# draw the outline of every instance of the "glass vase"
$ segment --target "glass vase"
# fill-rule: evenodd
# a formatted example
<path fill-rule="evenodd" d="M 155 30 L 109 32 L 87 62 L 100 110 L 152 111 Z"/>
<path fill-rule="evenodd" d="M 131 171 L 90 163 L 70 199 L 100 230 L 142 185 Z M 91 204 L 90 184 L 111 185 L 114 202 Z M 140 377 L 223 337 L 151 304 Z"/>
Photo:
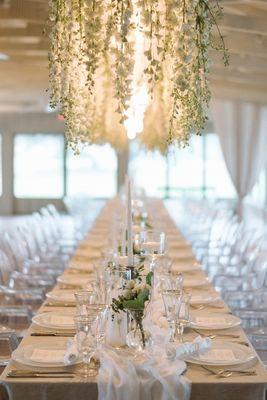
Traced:
<path fill-rule="evenodd" d="M 130 316 L 132 321 L 131 328 L 132 328 L 126 337 L 126 342 L 128 346 L 138 352 L 143 352 L 146 348 L 151 346 L 152 342 L 152 338 L 150 333 L 144 329 L 143 321 L 144 319 L 144 311 L 143 309 L 140 309 L 136 310 L 129 310 Z"/>

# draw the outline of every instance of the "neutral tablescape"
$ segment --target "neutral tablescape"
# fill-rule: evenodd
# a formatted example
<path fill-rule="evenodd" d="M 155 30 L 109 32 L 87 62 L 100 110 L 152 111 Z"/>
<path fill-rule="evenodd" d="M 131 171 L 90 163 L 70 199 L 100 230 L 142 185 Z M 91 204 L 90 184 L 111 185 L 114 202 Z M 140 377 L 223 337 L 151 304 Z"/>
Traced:
<path fill-rule="evenodd" d="M 169 226 L 171 241 L 170 251 L 173 258 L 173 273 L 185 272 L 185 288 L 191 298 L 189 326 L 185 327 L 184 342 L 191 342 L 197 337 L 209 338 L 212 342 L 211 348 L 203 354 L 185 356 L 186 366 L 182 373 L 191 388 L 190 400 L 263 400 L 267 382 L 267 374 L 240 326 L 240 320 L 231 314 L 231 310 L 224 304 L 199 266 L 192 257 L 192 251 L 179 231 L 173 224 L 163 204 L 159 203 L 158 207 L 162 210 L 166 226 Z M 1 382 L 6 388 L 11 399 L 20 400 L 34 400 L 44 398 L 48 400 L 88 400 L 96 400 L 98 396 L 97 376 L 84 379 L 77 374 L 80 360 L 69 366 L 64 365 L 64 351 L 67 341 L 74 336 L 75 330 L 73 318 L 75 308 L 74 291 L 90 283 L 93 259 L 100 256 L 98 243 L 104 238 L 109 221 L 104 210 L 96 222 L 88 239 L 94 237 L 94 232 L 98 233 L 92 245 L 87 247 L 85 240 L 73 259 L 77 259 L 78 274 L 69 272 L 76 265 L 72 259 L 69 268 L 58 278 L 58 282 L 54 289 L 48 293 L 46 300 L 34 318 L 26 336 L 12 356 L 12 360 L 1 375 Z M 119 354 L 123 350 L 114 350 L 114 358 Z M 86 269 L 87 264 L 89 274 L 85 274 L 81 264 Z"/>

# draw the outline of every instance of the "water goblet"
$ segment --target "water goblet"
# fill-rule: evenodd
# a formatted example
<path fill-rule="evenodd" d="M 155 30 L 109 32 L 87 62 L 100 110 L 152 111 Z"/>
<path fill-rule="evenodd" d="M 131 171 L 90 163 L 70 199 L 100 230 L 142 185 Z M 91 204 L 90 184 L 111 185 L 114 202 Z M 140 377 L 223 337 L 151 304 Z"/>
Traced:
<path fill-rule="evenodd" d="M 186 293 L 183 293 L 179 298 L 179 300 L 176 317 L 176 325 L 177 337 L 179 342 L 183 342 L 183 338 L 184 328 L 188 325 L 190 317 L 189 308 L 190 310 L 190 305 L 191 295 Z"/>
<path fill-rule="evenodd" d="M 96 341 L 95 337 L 91 328 L 94 319 L 84 315 L 78 315 L 74 317 L 76 328 L 77 347 L 80 355 L 82 355 L 83 367 L 80 373 L 82 377 L 86 378 L 94 376 L 97 374 L 97 370 L 96 366 L 92 361 L 92 360 L 96 346 Z"/>
<path fill-rule="evenodd" d="M 99 303 L 98 299 L 99 299 L 97 292 L 90 290 L 80 290 L 76 292 L 75 293 L 76 307 L 76 311 L 78 315 L 87 315 L 89 310 L 89 305 L 95 304 Z"/>
<path fill-rule="evenodd" d="M 162 291 L 162 296 L 165 310 L 165 314 L 168 322 L 169 323 L 170 333 L 169 341 L 174 342 L 176 338 L 177 334 L 177 328 L 176 324 L 177 318 L 176 318 L 179 299 L 181 295 L 181 293 L 182 292 L 169 289 L 167 289 Z"/>

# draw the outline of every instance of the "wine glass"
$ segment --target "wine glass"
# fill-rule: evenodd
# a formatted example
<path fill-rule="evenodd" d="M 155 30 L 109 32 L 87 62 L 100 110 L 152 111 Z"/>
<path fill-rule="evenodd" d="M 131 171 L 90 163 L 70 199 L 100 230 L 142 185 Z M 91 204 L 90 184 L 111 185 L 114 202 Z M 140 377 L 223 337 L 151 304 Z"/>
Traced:
<path fill-rule="evenodd" d="M 179 298 L 179 302 L 177 310 L 176 318 L 177 335 L 179 343 L 183 342 L 183 338 L 184 328 L 188 325 L 190 317 L 190 315 L 189 311 L 190 305 L 191 295 L 186 293 L 183 293 Z"/>
<path fill-rule="evenodd" d="M 95 364 L 92 360 L 96 346 L 96 339 L 93 330 L 91 329 L 94 318 L 89 317 L 84 315 L 78 315 L 74 317 L 76 328 L 77 347 L 79 352 L 82 356 L 83 362 L 83 367 L 81 371 L 81 375 L 85 378 L 91 377 L 97 375 L 97 368 Z"/>
<path fill-rule="evenodd" d="M 169 322 L 170 330 L 170 341 L 178 340 L 179 342 L 183 341 L 184 328 L 188 325 L 189 321 L 189 311 L 191 295 L 183 293 L 179 290 L 164 290 L 162 294 L 166 315 L 167 321 Z"/>
<path fill-rule="evenodd" d="M 178 291 L 168 289 L 162 291 L 162 295 L 165 311 L 166 317 L 169 324 L 170 332 L 169 342 L 174 342 L 177 336 L 176 317 L 177 310 L 179 298 L 182 294 Z"/>
<path fill-rule="evenodd" d="M 183 284 L 184 278 L 182 274 L 179 274 L 174 277 L 173 275 L 169 274 L 162 274 L 158 276 L 158 284 L 159 290 L 161 293 L 165 290 L 166 291 L 176 291 L 176 294 L 181 294 L 183 290 Z"/>
<path fill-rule="evenodd" d="M 165 254 L 166 248 L 166 236 L 164 232 L 156 231 L 144 231 L 140 233 L 140 243 L 141 253 L 146 256 L 161 255 L 161 256 Z"/>
<path fill-rule="evenodd" d="M 92 326 L 93 331 L 96 338 L 96 342 L 97 346 L 103 344 L 101 343 L 105 343 L 107 329 L 108 325 L 109 309 L 108 307 L 104 307 L 97 315 L 97 316 Z"/>
<path fill-rule="evenodd" d="M 88 290 L 82 290 L 75 292 L 76 308 L 77 315 L 88 315 L 89 311 L 97 305 L 99 305 L 99 296 L 97 292 L 96 291 Z"/>

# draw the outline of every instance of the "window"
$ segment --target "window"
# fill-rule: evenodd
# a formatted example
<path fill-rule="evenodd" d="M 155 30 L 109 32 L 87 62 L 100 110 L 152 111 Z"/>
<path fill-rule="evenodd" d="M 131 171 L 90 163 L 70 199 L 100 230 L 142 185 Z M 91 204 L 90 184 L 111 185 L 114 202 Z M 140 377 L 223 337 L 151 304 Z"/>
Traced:
<path fill-rule="evenodd" d="M 163 197 L 165 193 L 166 179 L 166 159 L 158 152 L 146 152 L 140 148 L 137 142 L 131 142 L 130 150 L 130 154 L 129 169 L 131 175 L 134 179 L 135 184 L 139 187 L 144 188 L 148 196 L 159 197 Z"/>
<path fill-rule="evenodd" d="M 254 186 L 250 194 L 247 199 L 249 203 L 262 207 L 264 207 L 264 206 L 266 202 L 266 189 L 267 191 L 266 182 L 266 169 L 263 169 L 260 174 L 257 182 Z"/>
<path fill-rule="evenodd" d="M 164 197 L 176 197 L 181 195 L 185 195 L 199 197 L 205 196 L 210 197 L 216 197 L 231 198 L 235 197 L 235 191 L 226 167 L 221 150 L 218 136 L 212 133 L 201 136 L 193 136 L 190 141 L 190 146 L 183 149 L 173 146 L 170 151 L 167 157 L 163 156 L 157 152 L 148 152 L 139 149 L 136 142 L 131 143 L 130 162 L 130 171 L 137 185 L 144 188 L 149 196 Z"/>
<path fill-rule="evenodd" d="M 172 196 L 176 196 L 180 194 L 185 194 L 191 196 L 201 196 L 203 188 L 203 143 L 202 145 L 203 138 L 199 136 L 193 136 L 190 141 L 190 146 L 183 149 L 181 149 L 176 146 L 171 149 L 168 157 L 169 159 L 169 179 L 170 193 Z"/>
<path fill-rule="evenodd" d="M 205 161 L 205 185 L 207 189 L 207 193 L 208 197 L 219 198 L 236 198 L 236 193 L 225 163 L 222 152 L 218 135 L 213 133 L 209 133 L 202 137 L 205 139 L 205 153 L 204 157 Z"/>
<path fill-rule="evenodd" d="M 72 150 L 69 149 L 67 153 L 67 196 L 85 196 L 99 198 L 109 198 L 115 196 L 117 189 L 117 159 L 116 154 L 110 145 L 106 144 L 101 146 L 97 145 L 92 145 L 81 150 L 80 155 L 75 155 Z"/>
<path fill-rule="evenodd" d="M 39 134 L 17 134 L 14 139 L 14 193 L 17 198 L 61 198 L 64 194 L 64 140 L 63 135 L 55 134 Z"/>

